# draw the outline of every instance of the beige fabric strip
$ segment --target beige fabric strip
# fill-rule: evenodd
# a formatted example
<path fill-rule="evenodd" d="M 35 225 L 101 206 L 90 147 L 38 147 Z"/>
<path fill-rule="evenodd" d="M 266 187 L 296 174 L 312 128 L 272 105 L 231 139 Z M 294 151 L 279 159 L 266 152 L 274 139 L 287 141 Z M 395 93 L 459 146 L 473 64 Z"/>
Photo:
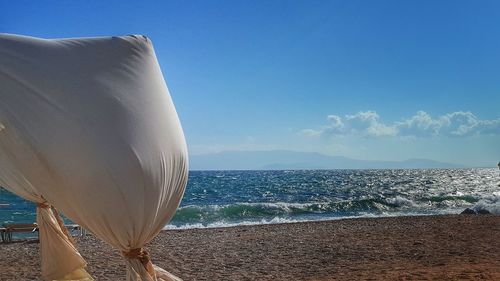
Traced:
<path fill-rule="evenodd" d="M 57 221 L 59 226 L 70 242 L 74 245 L 75 243 L 74 239 L 69 232 L 65 225 L 63 220 L 61 216 L 56 208 L 52 206 L 52 210 Z"/>
<path fill-rule="evenodd" d="M 142 264 L 146 270 L 151 276 L 153 279 L 155 276 L 155 271 L 148 252 L 144 250 L 142 249 L 144 248 L 136 248 L 134 249 L 130 249 L 132 250 L 122 252 L 123 256 L 129 259 L 138 259 Z"/>
<path fill-rule="evenodd" d="M 51 208 L 55 218 L 56 218 L 58 224 L 62 231 L 66 236 L 70 242 L 74 245 L 74 241 L 75 242 L 73 238 L 66 227 L 62 218 L 60 214 L 56 208 L 46 202 L 41 202 L 43 203 L 37 203 L 37 207 L 40 208 L 47 209 Z"/>

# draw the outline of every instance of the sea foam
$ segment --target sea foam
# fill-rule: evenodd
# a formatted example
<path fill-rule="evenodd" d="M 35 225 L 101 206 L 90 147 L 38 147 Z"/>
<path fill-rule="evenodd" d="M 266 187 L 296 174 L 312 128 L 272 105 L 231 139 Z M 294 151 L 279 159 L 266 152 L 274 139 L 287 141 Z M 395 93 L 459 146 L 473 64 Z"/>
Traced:
<path fill-rule="evenodd" d="M 490 212 L 490 213 L 500 215 L 500 192 L 495 192 L 495 194 L 486 197 L 476 203 L 473 207 L 473 209 L 477 212 L 483 210 Z"/>

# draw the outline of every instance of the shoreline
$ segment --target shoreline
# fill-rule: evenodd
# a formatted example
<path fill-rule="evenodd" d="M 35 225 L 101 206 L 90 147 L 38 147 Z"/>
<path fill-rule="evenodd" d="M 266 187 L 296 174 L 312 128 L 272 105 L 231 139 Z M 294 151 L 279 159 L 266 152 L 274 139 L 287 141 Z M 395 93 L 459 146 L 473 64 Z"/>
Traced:
<path fill-rule="evenodd" d="M 326 221 L 295 222 L 282 224 L 246 225 L 232 227 L 164 230 L 146 246 L 154 263 L 185 280 L 381 280 L 457 280 L 500 280 L 500 215 L 438 215 L 434 216 L 383 217 L 373 218 L 351 218 Z M 0 280 L 39 280 L 40 272 L 39 244 L 35 241 L 0 244 Z M 124 280 L 125 266 L 119 253 L 92 235 L 76 238 L 76 246 L 88 263 L 88 271 L 97 280 Z"/>
<path fill-rule="evenodd" d="M 370 219 L 395 218 L 429 217 L 433 217 L 462 215 L 458 209 L 456 213 L 430 214 L 420 214 L 416 213 L 414 214 L 392 215 L 369 215 L 363 216 L 341 217 L 327 217 L 323 219 L 292 219 L 288 221 L 285 219 L 278 218 L 282 221 L 273 222 L 274 219 L 265 222 L 259 221 L 258 222 L 248 221 L 232 223 L 228 223 L 227 225 L 215 226 L 211 226 L 219 223 L 212 223 L 198 227 L 194 225 L 202 225 L 201 223 L 197 223 L 189 225 L 176 226 L 172 225 L 168 225 L 163 228 L 162 231 L 190 230 L 199 229 L 221 229 L 245 226 L 273 225 L 288 224 L 304 223 L 325 222 L 329 222 L 343 220 Z M 488 214 L 496 216 L 498 214 L 492 213 Z M 471 215 L 485 215 L 483 214 L 476 214 Z"/>

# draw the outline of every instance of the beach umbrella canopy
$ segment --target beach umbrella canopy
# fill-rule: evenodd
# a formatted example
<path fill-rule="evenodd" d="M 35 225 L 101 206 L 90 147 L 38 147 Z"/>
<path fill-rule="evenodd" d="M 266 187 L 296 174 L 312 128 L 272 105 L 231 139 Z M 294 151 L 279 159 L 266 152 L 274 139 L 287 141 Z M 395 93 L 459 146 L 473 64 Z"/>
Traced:
<path fill-rule="evenodd" d="M 25 195 L 26 185 L 48 203 L 56 207 L 72 220 L 122 252 L 127 262 L 127 280 L 150 280 L 174 278 L 151 264 L 146 253 L 142 248 L 169 222 L 181 200 L 187 180 L 188 168 L 186 144 L 178 117 L 158 64 L 151 41 L 145 36 L 58 39 L 50 40 L 21 36 L 2 34 L 0 38 L 0 164 L 9 168 L 0 170 L 0 183 L 16 194 Z"/>

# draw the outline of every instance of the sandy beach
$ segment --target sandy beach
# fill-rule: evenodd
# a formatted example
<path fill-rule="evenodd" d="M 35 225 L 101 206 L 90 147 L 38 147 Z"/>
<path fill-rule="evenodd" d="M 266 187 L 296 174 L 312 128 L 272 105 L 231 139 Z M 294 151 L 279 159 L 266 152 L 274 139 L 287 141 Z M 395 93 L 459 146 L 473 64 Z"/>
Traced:
<path fill-rule="evenodd" d="M 500 216 L 486 215 L 452 215 L 446 216 L 404 217 L 359 219 L 270 225 L 244 226 L 228 228 L 177 230 L 164 231 L 147 246 L 155 263 L 185 280 L 500 280 Z M 39 280 L 40 272 L 38 241 L 27 241 L 0 245 L 0 280 Z M 125 268 L 119 253 L 91 235 L 77 239 L 77 246 L 88 262 L 88 270 L 98 280 L 124 280 Z"/>

